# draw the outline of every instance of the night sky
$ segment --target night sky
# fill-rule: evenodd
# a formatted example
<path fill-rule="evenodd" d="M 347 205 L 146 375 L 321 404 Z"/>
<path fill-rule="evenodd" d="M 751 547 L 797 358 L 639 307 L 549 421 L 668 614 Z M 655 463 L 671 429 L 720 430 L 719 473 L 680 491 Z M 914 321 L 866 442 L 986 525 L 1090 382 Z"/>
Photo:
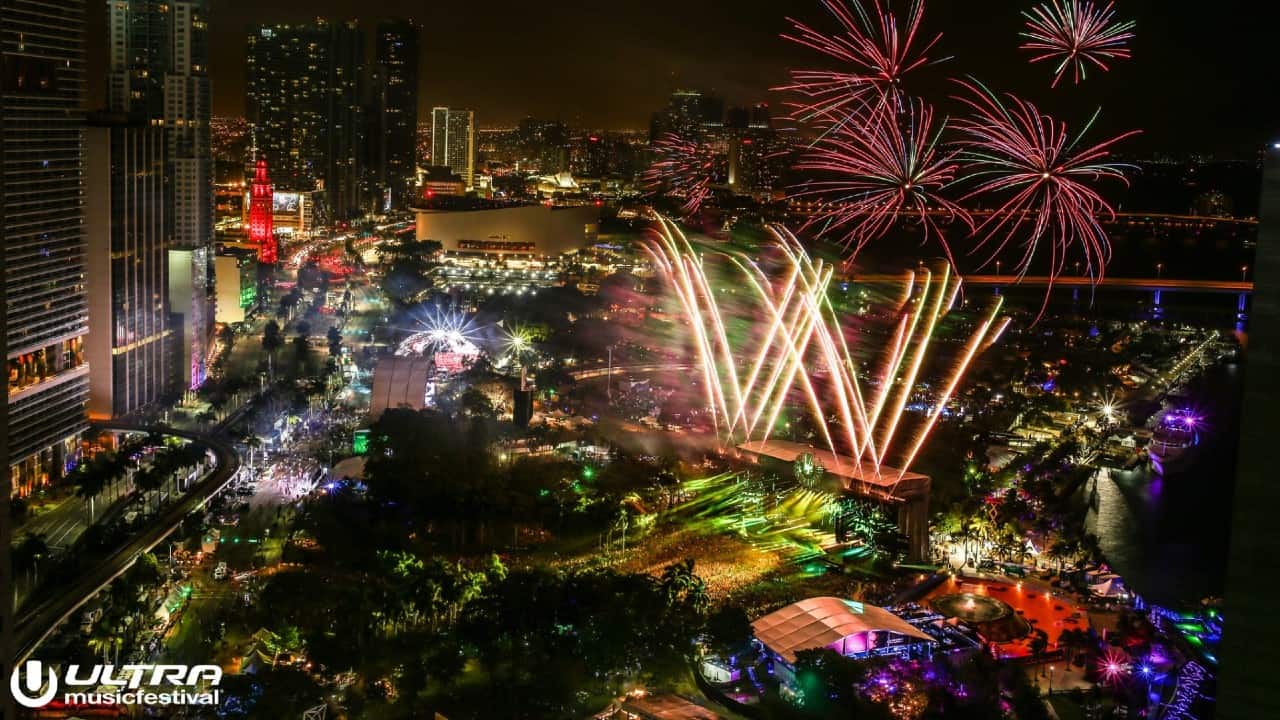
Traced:
<path fill-rule="evenodd" d="M 832 22 L 817 0 L 614 0 L 480 1 L 427 2 L 423 0 L 211 0 L 212 59 L 215 114 L 243 115 L 245 35 L 255 23 L 304 21 L 320 15 L 333 20 L 355 17 L 370 26 L 381 16 L 410 16 L 424 25 L 421 108 L 439 104 L 474 108 L 481 126 L 509 125 L 525 115 L 561 119 L 579 126 L 612 129 L 645 128 L 650 114 L 676 86 L 715 90 L 732 102 L 781 101 L 769 88 L 784 81 L 786 67 L 820 67 L 826 60 L 779 38 L 787 13 L 828 28 Z M 1261 60 L 1274 52 L 1274 28 L 1261 14 L 1262 0 L 1117 0 L 1118 17 L 1138 20 L 1133 61 L 1119 61 L 1110 74 L 1093 74 L 1084 84 L 1049 91 L 1050 65 L 1028 66 L 1026 53 L 1017 50 L 1020 10 L 1033 6 L 1030 0 L 933 0 L 927 9 L 926 30 L 945 34 L 936 54 L 956 59 L 918 74 L 911 88 L 946 107 L 947 77 L 970 73 L 994 87 L 1017 90 L 1069 122 L 1085 120 L 1099 104 L 1104 110 L 1099 132 L 1142 128 L 1145 136 L 1127 146 L 1131 151 L 1247 150 L 1273 138 L 1280 126 L 1276 63 Z"/>

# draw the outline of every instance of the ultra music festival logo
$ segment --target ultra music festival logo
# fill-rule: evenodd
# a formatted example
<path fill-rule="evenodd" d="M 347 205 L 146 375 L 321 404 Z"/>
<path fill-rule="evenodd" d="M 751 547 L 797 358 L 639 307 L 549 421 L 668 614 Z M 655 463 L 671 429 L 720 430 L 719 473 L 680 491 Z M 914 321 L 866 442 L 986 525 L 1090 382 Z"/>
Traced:
<path fill-rule="evenodd" d="M 39 708 L 48 705 L 60 694 L 62 703 L 72 706 L 97 705 L 217 705 L 220 701 L 221 668 L 216 665 L 153 665 L 133 664 L 116 667 L 110 664 L 88 666 L 68 665 L 61 673 L 37 660 L 30 660 L 14 668 L 10 679 L 9 688 L 16 702 L 27 708 Z"/>

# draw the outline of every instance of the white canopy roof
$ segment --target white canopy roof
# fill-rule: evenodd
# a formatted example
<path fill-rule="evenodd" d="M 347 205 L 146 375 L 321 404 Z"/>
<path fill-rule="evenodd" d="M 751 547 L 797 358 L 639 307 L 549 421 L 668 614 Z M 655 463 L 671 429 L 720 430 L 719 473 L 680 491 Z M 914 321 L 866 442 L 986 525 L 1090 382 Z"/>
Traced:
<path fill-rule="evenodd" d="M 932 638 L 904 620 L 885 609 L 855 601 L 831 597 L 814 597 L 794 603 L 754 621 L 752 625 L 755 635 L 764 645 L 790 663 L 795 663 L 795 653 L 802 650 L 822 648 L 835 644 L 847 637 L 873 631 L 886 631 L 932 643 Z"/>

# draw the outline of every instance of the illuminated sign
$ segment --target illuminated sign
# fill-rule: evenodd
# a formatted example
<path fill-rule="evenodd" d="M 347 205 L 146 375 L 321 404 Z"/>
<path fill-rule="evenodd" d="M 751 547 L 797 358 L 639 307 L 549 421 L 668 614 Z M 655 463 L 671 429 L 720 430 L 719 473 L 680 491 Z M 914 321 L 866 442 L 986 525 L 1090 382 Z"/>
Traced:
<path fill-rule="evenodd" d="M 287 193 L 275 192 L 273 199 L 273 213 L 294 213 L 298 212 L 301 201 L 300 193 Z"/>

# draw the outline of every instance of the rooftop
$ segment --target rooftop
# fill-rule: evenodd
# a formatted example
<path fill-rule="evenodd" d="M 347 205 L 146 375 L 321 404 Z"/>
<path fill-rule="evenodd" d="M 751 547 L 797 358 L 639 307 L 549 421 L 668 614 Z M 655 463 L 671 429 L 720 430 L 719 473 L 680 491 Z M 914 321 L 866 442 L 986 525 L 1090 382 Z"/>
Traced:
<path fill-rule="evenodd" d="M 752 622 L 755 635 L 762 643 L 789 663 L 794 663 L 798 651 L 828 647 L 851 636 L 876 631 L 885 631 L 927 642 L 933 642 L 932 638 L 909 623 L 886 609 L 860 602 L 832 597 L 814 597 L 794 603 Z"/>

